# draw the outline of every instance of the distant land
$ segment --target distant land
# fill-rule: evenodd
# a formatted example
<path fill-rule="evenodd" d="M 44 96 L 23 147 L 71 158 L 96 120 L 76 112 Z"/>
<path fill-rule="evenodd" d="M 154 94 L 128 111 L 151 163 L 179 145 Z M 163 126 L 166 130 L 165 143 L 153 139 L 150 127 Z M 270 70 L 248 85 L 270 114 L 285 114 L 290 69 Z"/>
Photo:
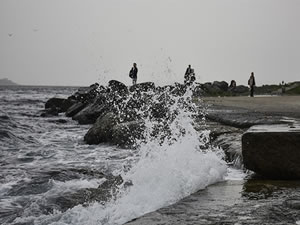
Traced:
<path fill-rule="evenodd" d="M 2 79 L 0 79 L 0 86 L 6 86 L 13 85 L 17 85 L 19 84 L 15 83 L 12 81 L 6 78 Z"/>

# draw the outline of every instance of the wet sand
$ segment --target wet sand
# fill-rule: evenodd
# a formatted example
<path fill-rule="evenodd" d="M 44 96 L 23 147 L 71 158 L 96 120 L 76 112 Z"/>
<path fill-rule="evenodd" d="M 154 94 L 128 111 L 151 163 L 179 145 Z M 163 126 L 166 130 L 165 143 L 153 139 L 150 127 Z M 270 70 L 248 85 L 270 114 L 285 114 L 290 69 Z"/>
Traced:
<path fill-rule="evenodd" d="M 207 97 L 203 98 L 204 102 L 209 105 L 221 107 L 232 108 L 241 108 L 253 111 L 260 112 L 278 113 L 283 115 L 286 114 L 289 116 L 292 115 L 296 117 L 300 118 L 300 96 L 257 96 L 252 98 L 247 96 L 239 96 L 237 97 Z"/>

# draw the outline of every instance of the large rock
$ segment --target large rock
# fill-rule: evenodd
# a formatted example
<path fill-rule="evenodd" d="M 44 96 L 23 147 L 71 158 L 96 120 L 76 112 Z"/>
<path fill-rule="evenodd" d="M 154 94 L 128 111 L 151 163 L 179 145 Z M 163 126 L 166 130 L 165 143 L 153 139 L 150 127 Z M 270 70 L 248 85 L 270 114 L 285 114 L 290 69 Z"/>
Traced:
<path fill-rule="evenodd" d="M 143 137 L 144 124 L 142 120 L 138 120 L 140 121 L 134 121 L 122 123 L 118 124 L 113 127 L 112 136 L 112 143 L 126 148 L 129 147 L 133 147 L 137 144 L 136 141 L 142 139 Z"/>
<path fill-rule="evenodd" d="M 215 85 L 211 85 L 213 84 L 209 82 L 205 83 L 202 86 L 203 92 L 204 90 L 205 95 L 217 95 L 223 91 L 217 86 Z"/>
<path fill-rule="evenodd" d="M 152 82 L 145 82 L 143 83 L 139 83 L 135 85 L 131 86 L 129 90 L 132 92 L 137 91 L 141 91 L 145 92 L 150 91 L 155 91 L 155 84 Z"/>
<path fill-rule="evenodd" d="M 89 130 L 84 137 L 84 141 L 88 144 L 97 144 L 107 142 L 111 142 L 112 139 L 113 129 L 114 126 L 119 123 L 119 119 L 115 113 L 109 112 L 104 115 L 99 117 L 95 123 Z"/>
<path fill-rule="evenodd" d="M 87 103 L 85 102 L 79 102 L 73 105 L 69 108 L 68 109 L 65 114 L 66 114 L 67 117 L 72 117 L 74 116 L 82 110 L 87 106 Z"/>
<path fill-rule="evenodd" d="M 182 96 L 186 93 L 187 87 L 187 85 L 182 84 L 178 83 L 175 83 L 175 87 L 170 91 L 171 94 L 175 96 Z"/>
<path fill-rule="evenodd" d="M 295 127 L 285 124 L 286 125 L 256 126 L 252 128 L 242 136 L 242 150 L 244 165 L 246 168 L 266 177 L 269 177 L 279 179 L 300 179 L 300 127 Z"/>
<path fill-rule="evenodd" d="M 59 98 L 54 97 L 54 98 L 49 99 L 45 104 L 45 109 L 55 108 L 59 111 L 57 112 L 66 112 L 68 108 L 69 108 L 75 103 L 74 101 L 69 99 Z"/>
<path fill-rule="evenodd" d="M 82 110 L 74 116 L 72 118 L 77 121 L 81 124 L 90 124 L 94 123 L 99 116 L 108 112 L 114 112 L 122 114 L 122 117 L 128 117 L 124 113 L 129 115 L 132 117 L 130 113 L 133 110 L 127 105 L 131 104 L 136 105 L 135 103 L 139 103 L 143 102 L 141 96 L 137 96 L 138 98 L 137 100 L 131 101 L 128 90 L 126 86 L 120 82 L 112 80 L 109 85 L 107 92 L 100 93 L 94 101 L 94 102 L 88 105 Z"/>
<path fill-rule="evenodd" d="M 68 97 L 68 99 L 73 100 L 79 101 L 84 103 L 88 102 L 92 102 L 97 96 L 99 93 L 105 89 L 103 86 L 99 86 L 99 85 L 100 84 L 96 83 L 89 86 L 90 87 L 85 87 L 79 88 L 77 92 L 75 92 L 72 96 Z"/>
<path fill-rule="evenodd" d="M 90 124 L 94 123 L 97 119 L 98 117 L 107 112 L 111 111 L 111 105 L 109 101 L 113 102 L 109 97 L 108 99 L 107 95 L 99 95 L 94 101 L 94 102 L 87 105 L 84 109 L 80 110 L 77 114 L 72 117 L 72 119 L 78 121 L 80 125 L 81 124 Z"/>
<path fill-rule="evenodd" d="M 109 90 L 110 92 L 114 92 L 120 95 L 124 95 L 128 94 L 128 89 L 126 85 L 121 82 L 114 80 L 110 80 L 108 84 Z"/>
<path fill-rule="evenodd" d="M 172 85 L 166 85 L 164 86 L 158 86 L 157 85 L 156 90 L 158 93 L 167 92 L 171 92 L 175 87 Z"/>
<path fill-rule="evenodd" d="M 47 117 L 58 116 L 59 114 L 59 109 L 55 107 L 51 107 L 53 108 L 48 108 L 42 111 L 41 115 L 39 116 L 43 117 Z"/>
<path fill-rule="evenodd" d="M 218 87 L 222 92 L 226 92 L 228 89 L 228 83 L 224 81 L 214 81 L 212 86 Z"/>
<path fill-rule="evenodd" d="M 72 117 L 72 119 L 78 121 L 79 124 L 94 124 L 98 117 L 110 111 L 111 111 L 111 109 L 108 105 L 104 104 L 99 104 L 95 103 L 89 105 Z"/>
<path fill-rule="evenodd" d="M 205 91 L 203 89 L 201 84 L 199 83 L 195 83 L 195 85 L 193 89 L 193 97 L 200 97 L 204 95 L 205 95 Z"/>

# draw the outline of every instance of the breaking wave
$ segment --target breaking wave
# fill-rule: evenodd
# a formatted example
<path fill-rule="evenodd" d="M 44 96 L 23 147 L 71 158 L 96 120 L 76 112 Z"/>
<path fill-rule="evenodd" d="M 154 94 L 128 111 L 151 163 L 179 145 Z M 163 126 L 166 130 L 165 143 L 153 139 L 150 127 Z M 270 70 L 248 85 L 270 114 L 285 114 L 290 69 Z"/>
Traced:
<path fill-rule="evenodd" d="M 167 91 L 159 95 L 152 96 L 151 101 L 156 102 L 164 96 L 163 100 L 168 107 L 167 120 L 161 120 L 153 119 L 148 112 L 151 110 L 146 107 L 139 113 L 142 114 L 145 122 L 144 138 L 139 141 L 137 149 L 131 151 L 134 152 L 131 160 L 127 160 L 122 167 L 123 169 L 114 171 L 115 175 L 121 175 L 123 182 L 117 186 L 117 190 L 111 190 L 113 197 L 106 202 L 94 202 L 87 205 L 78 205 L 64 212 L 56 211 L 52 214 L 35 217 L 30 216 L 17 219 L 14 222 L 23 222 L 34 221 L 34 224 L 53 224 L 57 225 L 70 224 L 122 224 L 127 222 L 144 214 L 174 203 L 183 198 L 199 190 L 203 189 L 209 185 L 223 180 L 227 170 L 226 163 L 222 160 L 223 155 L 220 149 L 208 145 L 209 131 L 204 128 L 199 132 L 194 129 L 195 118 L 203 114 L 201 106 L 197 105 L 193 102 L 192 94 L 191 90 L 187 90 L 183 96 L 173 96 Z M 164 131 L 157 133 L 157 128 Z"/>

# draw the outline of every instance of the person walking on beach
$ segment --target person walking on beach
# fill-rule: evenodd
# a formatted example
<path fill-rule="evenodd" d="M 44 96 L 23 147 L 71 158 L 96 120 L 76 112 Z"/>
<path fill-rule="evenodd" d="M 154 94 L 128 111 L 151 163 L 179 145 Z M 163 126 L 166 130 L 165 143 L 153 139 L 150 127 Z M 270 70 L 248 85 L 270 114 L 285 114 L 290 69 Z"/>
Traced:
<path fill-rule="evenodd" d="M 254 97 L 254 91 L 255 81 L 254 72 L 251 72 L 251 75 L 248 81 L 248 84 L 250 88 L 250 97 Z"/>
<path fill-rule="evenodd" d="M 133 67 L 131 69 L 129 73 L 129 77 L 133 79 L 132 80 L 133 85 L 135 85 L 137 81 L 137 75 L 138 71 L 137 64 L 135 63 L 133 63 Z"/>

